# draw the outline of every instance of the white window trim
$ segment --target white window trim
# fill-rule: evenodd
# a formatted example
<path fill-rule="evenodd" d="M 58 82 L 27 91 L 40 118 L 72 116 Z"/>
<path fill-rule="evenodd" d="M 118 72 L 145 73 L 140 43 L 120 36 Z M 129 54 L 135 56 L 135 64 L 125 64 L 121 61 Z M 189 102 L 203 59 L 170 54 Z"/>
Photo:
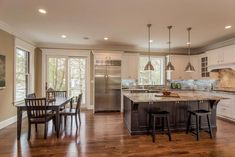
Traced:
<path fill-rule="evenodd" d="M 16 57 L 16 49 L 19 48 L 28 52 L 29 52 L 30 60 L 29 67 L 30 65 L 29 78 L 29 93 L 33 93 L 35 91 L 34 84 L 35 79 L 34 72 L 34 51 L 35 47 L 32 45 L 20 39 L 16 38 L 15 39 L 14 59 L 14 87 L 13 100 L 13 104 L 20 104 L 24 102 L 24 100 L 18 101 L 16 101 L 16 63 L 15 65 Z"/>
<path fill-rule="evenodd" d="M 166 60 L 165 56 L 150 55 L 150 59 L 153 58 L 162 58 L 163 62 L 163 77 L 162 75 L 163 79 L 162 77 L 163 81 L 163 84 L 161 85 L 165 85 L 166 83 L 166 74 L 165 70 L 166 66 Z M 139 58 L 139 65 L 140 63 L 140 58 L 143 57 L 148 57 L 148 55 L 140 55 Z M 138 69 L 138 81 L 140 78 L 140 73 Z"/>
<path fill-rule="evenodd" d="M 87 80 L 86 85 L 87 85 L 86 88 L 87 93 L 86 98 L 86 102 L 85 107 L 89 109 L 94 109 L 94 105 L 92 104 L 91 103 L 91 92 L 90 73 L 90 63 L 91 51 L 87 50 L 78 50 L 54 49 L 42 49 L 42 63 L 45 63 L 43 64 L 42 65 L 42 85 L 41 87 L 42 91 L 42 95 L 45 95 L 45 87 L 47 76 L 46 64 L 45 64 L 47 61 L 47 56 L 53 56 L 74 57 L 86 57 L 87 59 L 87 64 L 86 75 L 87 73 L 86 80 Z"/>

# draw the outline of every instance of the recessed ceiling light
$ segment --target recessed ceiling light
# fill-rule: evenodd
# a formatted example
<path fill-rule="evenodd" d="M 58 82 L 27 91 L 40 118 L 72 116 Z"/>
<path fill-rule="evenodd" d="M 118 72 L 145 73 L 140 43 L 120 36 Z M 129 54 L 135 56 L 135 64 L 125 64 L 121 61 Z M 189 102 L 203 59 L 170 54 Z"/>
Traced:
<path fill-rule="evenodd" d="M 38 9 L 39 12 L 43 14 L 46 14 L 48 12 L 46 10 L 42 9 Z"/>
<path fill-rule="evenodd" d="M 152 40 L 148 41 L 151 43 L 154 41 Z"/>
<path fill-rule="evenodd" d="M 108 37 L 104 37 L 104 40 L 108 40 L 109 38 Z"/>
<path fill-rule="evenodd" d="M 225 29 L 229 29 L 233 27 L 231 25 L 227 25 L 226 27 L 225 25 Z"/>
<path fill-rule="evenodd" d="M 185 44 L 189 45 L 192 43 L 188 42 Z"/>
<path fill-rule="evenodd" d="M 61 35 L 61 38 L 66 38 L 68 36 L 64 35 Z"/>

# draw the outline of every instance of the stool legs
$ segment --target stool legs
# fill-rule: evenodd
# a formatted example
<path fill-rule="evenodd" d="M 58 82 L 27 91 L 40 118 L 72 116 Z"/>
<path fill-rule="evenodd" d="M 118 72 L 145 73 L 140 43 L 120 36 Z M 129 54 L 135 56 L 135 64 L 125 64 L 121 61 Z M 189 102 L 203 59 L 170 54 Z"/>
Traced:
<path fill-rule="evenodd" d="M 210 119 L 208 114 L 207 116 L 207 119 L 209 130 L 211 140 L 213 137 L 212 132 Z"/>
<path fill-rule="evenodd" d="M 152 136 L 152 140 L 154 144 L 155 141 L 155 115 L 153 118 L 153 123 Z"/>
<path fill-rule="evenodd" d="M 170 129 L 169 116 L 166 117 L 167 122 L 167 126 L 168 132 L 169 141 L 171 141 L 171 134 Z"/>
<path fill-rule="evenodd" d="M 155 143 L 156 129 L 156 118 L 160 118 L 161 122 L 161 126 L 162 124 L 161 129 L 163 133 L 164 131 L 164 125 L 165 121 L 164 118 L 166 118 L 167 130 L 167 134 L 169 138 L 169 141 L 171 141 L 171 133 L 170 128 L 169 115 L 164 115 L 164 117 L 158 117 L 153 114 L 150 116 L 150 119 L 152 119 L 153 117 L 153 121 L 152 134 L 152 139 L 153 143 Z M 150 129 L 151 121 L 152 120 L 149 120 L 149 121 L 149 127 Z"/>
<path fill-rule="evenodd" d="M 190 112 L 187 124 L 187 128 L 186 133 L 187 135 L 191 126 L 191 114 Z"/>
<path fill-rule="evenodd" d="M 199 139 L 199 130 L 200 132 L 199 127 L 200 127 L 199 124 L 199 116 L 196 115 L 196 130 L 197 142 Z"/>
<path fill-rule="evenodd" d="M 200 137 L 200 130 L 202 130 L 201 126 L 201 122 L 202 116 L 206 116 L 208 125 L 208 131 L 210 135 L 210 138 L 213 138 L 212 130 L 211 128 L 211 124 L 209 116 L 211 114 L 207 113 L 205 114 L 199 113 L 199 114 L 191 112 L 189 112 L 189 118 L 188 116 L 187 126 L 186 133 L 187 135 L 190 130 L 191 126 L 191 116 L 194 115 L 196 119 L 196 125 L 195 132 L 193 132 L 196 136 L 197 141 L 199 141 Z"/>

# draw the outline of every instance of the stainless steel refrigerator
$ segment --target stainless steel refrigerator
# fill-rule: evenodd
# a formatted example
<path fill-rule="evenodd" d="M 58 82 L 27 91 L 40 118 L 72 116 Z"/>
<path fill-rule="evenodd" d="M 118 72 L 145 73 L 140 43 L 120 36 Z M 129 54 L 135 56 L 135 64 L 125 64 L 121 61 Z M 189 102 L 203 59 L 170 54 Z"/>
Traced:
<path fill-rule="evenodd" d="M 112 111 L 120 111 L 121 107 L 121 60 L 96 60 L 95 63 L 95 112 Z"/>

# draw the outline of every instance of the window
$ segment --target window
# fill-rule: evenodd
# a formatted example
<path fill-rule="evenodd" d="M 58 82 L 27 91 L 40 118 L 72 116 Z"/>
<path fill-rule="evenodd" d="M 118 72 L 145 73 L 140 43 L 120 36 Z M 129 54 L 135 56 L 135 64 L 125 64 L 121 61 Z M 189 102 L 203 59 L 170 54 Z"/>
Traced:
<path fill-rule="evenodd" d="M 208 58 L 206 57 L 202 57 L 201 60 L 201 77 L 209 77 L 210 76 L 208 70 L 207 65 L 208 67 Z"/>
<path fill-rule="evenodd" d="M 15 100 L 16 102 L 24 100 L 25 96 L 28 94 L 29 86 L 29 52 L 26 51 L 18 48 L 16 48 L 15 63 L 15 87 Z"/>
<path fill-rule="evenodd" d="M 151 62 L 154 68 L 154 71 L 145 71 L 144 68 L 148 61 L 148 56 L 140 56 L 139 73 L 139 84 L 142 85 L 163 85 L 164 83 L 164 71 L 165 61 L 164 57 L 156 57 L 158 56 L 151 57 Z"/>

